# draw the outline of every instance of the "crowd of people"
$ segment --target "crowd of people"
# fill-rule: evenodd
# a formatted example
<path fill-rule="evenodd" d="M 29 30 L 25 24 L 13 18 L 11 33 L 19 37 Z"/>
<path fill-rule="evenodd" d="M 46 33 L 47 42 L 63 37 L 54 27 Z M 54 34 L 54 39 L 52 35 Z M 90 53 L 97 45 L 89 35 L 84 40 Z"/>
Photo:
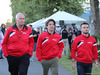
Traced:
<path fill-rule="evenodd" d="M 89 33 L 89 24 L 84 22 L 80 26 L 80 30 L 78 30 L 74 23 L 71 28 L 65 26 L 65 25 L 60 28 L 57 29 L 55 20 L 51 19 L 50 19 L 46 22 L 45 27 L 46 27 L 43 33 L 40 33 L 40 29 L 38 27 L 35 31 L 32 27 L 32 25 L 27 26 L 26 24 L 25 26 L 25 17 L 23 13 L 17 13 L 15 18 L 16 22 L 15 24 L 7 28 L 7 30 L 5 30 L 5 24 L 3 24 L 1 25 L 0 34 L 0 59 L 6 58 L 8 63 L 9 71 L 11 74 L 12 75 L 27 75 L 29 64 L 30 66 L 30 61 L 34 61 L 37 60 L 41 63 L 43 70 L 43 75 L 48 75 L 49 68 L 51 70 L 51 74 L 54 75 L 58 75 L 58 62 L 59 60 L 62 56 L 63 55 L 69 56 L 70 59 L 72 59 L 72 67 L 74 71 L 75 69 L 75 59 L 77 63 L 77 71 L 78 75 L 91 75 L 93 59 L 95 62 L 95 70 L 99 69 L 98 68 L 98 59 L 97 44 L 95 38 L 91 37 Z"/>

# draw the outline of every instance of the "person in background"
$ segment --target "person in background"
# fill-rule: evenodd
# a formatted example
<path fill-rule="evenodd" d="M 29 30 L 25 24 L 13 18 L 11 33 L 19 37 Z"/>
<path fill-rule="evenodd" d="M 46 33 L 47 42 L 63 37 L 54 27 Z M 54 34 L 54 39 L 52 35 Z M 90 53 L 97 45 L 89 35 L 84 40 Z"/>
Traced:
<path fill-rule="evenodd" d="M 28 25 L 31 27 L 34 40 L 35 44 L 34 43 L 34 48 L 32 58 L 31 56 L 30 60 L 33 61 L 35 60 L 36 50 L 37 40 L 39 35 L 39 31 L 38 27 L 36 32 L 33 28 L 32 30 L 32 25 Z"/>
<path fill-rule="evenodd" d="M 16 16 L 16 23 L 13 25 L 9 27 L 8 27 L 3 40 L 2 44 L 2 48 L 4 55 L 7 59 L 9 68 L 9 73 L 10 71 L 11 75 L 27 75 L 28 68 L 30 63 L 30 60 L 29 60 L 32 55 L 33 51 L 34 41 L 31 28 L 25 25 L 25 17 L 23 13 L 17 13 Z"/>
<path fill-rule="evenodd" d="M 46 26 L 43 31 L 44 32 L 48 31 L 47 30 Z"/>
<path fill-rule="evenodd" d="M 71 45 L 71 47 L 75 38 L 76 36 L 77 38 L 77 30 L 76 32 L 75 27 L 72 27 L 72 34 Z"/>
<path fill-rule="evenodd" d="M 61 28 L 59 26 L 55 28 L 55 32 L 61 35 Z"/>
<path fill-rule="evenodd" d="M 38 27 L 37 26 L 37 30 L 36 30 L 39 37 L 40 32 L 40 28 Z"/>
<path fill-rule="evenodd" d="M 61 57 L 64 46 L 62 39 L 62 38 L 59 34 L 55 32 L 55 26 L 56 28 L 55 24 L 56 25 L 54 20 L 53 19 L 49 19 L 46 23 L 47 31 L 45 32 L 40 34 L 37 42 L 36 53 L 36 54 L 38 61 L 40 61 L 42 65 L 43 71 L 43 75 L 48 75 L 49 68 L 51 71 L 51 75 L 58 75 L 58 59 L 62 58 Z"/>
<path fill-rule="evenodd" d="M 66 54 L 65 51 L 63 48 L 62 56 L 63 55 L 65 54 L 68 56 L 69 52 L 69 48 L 68 35 L 68 29 L 67 31 L 66 26 L 63 26 L 63 30 L 62 28 L 61 33 L 62 39 L 64 43 L 64 48 L 67 48 L 66 49 Z"/>
<path fill-rule="evenodd" d="M 92 67 L 93 60 L 94 58 L 95 65 L 94 69 L 95 68 L 96 71 L 98 68 L 98 58 L 97 45 L 96 41 L 94 37 L 90 36 L 89 31 L 89 24 L 84 22 L 84 24 L 83 22 L 80 26 L 82 34 L 81 35 L 76 37 L 73 42 L 71 50 L 72 67 L 74 71 L 75 69 L 75 61 L 76 58 L 77 63 L 77 69 L 78 75 L 91 75 Z M 76 51 L 77 52 L 77 56 L 76 55 Z M 75 56 L 77 57 L 75 58 L 75 57 Z"/>
<path fill-rule="evenodd" d="M 3 59 L 3 56 L 1 44 L 4 36 L 3 35 L 2 31 L 0 31 L 0 59 Z"/>
<path fill-rule="evenodd" d="M 69 48 L 69 52 L 70 50 L 69 54 L 70 53 L 68 58 L 71 59 L 71 43 L 73 32 L 72 34 L 72 29 L 70 27 L 68 30 L 68 36 Z"/>
<path fill-rule="evenodd" d="M 3 34 L 4 35 L 6 31 L 5 28 L 5 24 L 1 24 L 1 30 Z"/>

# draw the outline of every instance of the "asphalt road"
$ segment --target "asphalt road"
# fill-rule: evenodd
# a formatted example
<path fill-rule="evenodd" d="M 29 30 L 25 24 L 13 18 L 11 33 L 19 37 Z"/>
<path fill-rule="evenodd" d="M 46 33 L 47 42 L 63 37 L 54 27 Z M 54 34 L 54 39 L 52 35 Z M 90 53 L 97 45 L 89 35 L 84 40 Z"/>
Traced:
<path fill-rule="evenodd" d="M 35 61 L 32 62 L 31 60 L 30 65 L 28 71 L 28 75 L 42 75 L 42 67 L 40 63 L 41 62 Z M 0 75 L 10 75 L 10 73 L 8 71 L 8 64 L 6 60 L 7 59 L 0 59 Z M 63 67 L 60 65 L 59 66 L 59 75 L 75 75 L 73 74 L 69 71 L 68 71 Z M 49 75 L 51 75 L 50 72 L 49 70 Z"/>

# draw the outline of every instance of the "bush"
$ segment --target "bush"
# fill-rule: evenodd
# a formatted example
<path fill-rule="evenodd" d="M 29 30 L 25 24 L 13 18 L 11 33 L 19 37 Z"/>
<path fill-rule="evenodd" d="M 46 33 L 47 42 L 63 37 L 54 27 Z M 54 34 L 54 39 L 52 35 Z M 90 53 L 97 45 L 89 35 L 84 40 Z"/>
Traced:
<path fill-rule="evenodd" d="M 100 50 L 100 38 L 97 36 L 92 35 L 96 40 L 98 45 L 96 46 L 98 46 L 98 50 Z"/>

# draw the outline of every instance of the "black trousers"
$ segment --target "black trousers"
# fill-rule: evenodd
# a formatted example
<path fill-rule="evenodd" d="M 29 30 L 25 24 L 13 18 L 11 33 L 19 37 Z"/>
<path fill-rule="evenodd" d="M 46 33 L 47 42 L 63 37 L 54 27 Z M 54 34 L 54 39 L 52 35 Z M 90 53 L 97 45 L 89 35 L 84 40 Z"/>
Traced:
<path fill-rule="evenodd" d="M 77 62 L 77 69 L 78 75 L 91 75 L 92 67 L 92 63 L 85 63 Z"/>
<path fill-rule="evenodd" d="M 30 59 L 29 61 L 30 56 L 29 53 L 26 54 L 20 57 L 16 57 L 9 55 L 8 54 L 7 59 L 9 67 L 9 71 L 11 74 L 12 75 L 27 75 L 28 68 L 30 63 Z"/>

